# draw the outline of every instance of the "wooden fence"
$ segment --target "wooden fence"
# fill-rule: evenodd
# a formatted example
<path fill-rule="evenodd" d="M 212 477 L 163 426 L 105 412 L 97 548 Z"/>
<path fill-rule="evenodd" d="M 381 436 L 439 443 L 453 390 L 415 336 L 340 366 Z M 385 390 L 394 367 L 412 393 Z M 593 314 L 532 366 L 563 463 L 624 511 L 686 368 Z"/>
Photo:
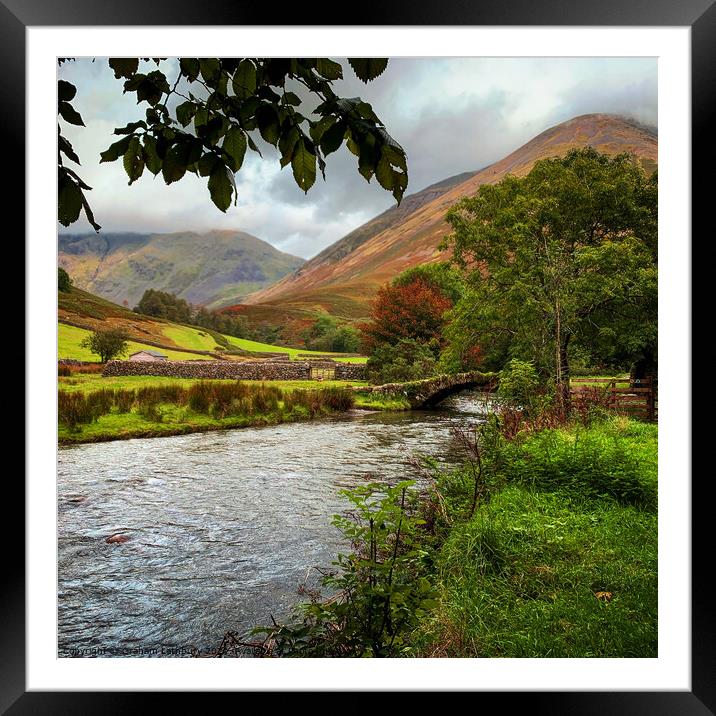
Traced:
<path fill-rule="evenodd" d="M 616 412 L 637 417 L 649 421 L 656 421 L 658 413 L 658 403 L 657 382 L 650 377 L 639 379 L 632 381 L 628 378 L 623 379 L 609 378 L 591 378 L 574 378 L 570 380 L 571 391 L 574 396 L 588 387 L 602 387 L 608 397 L 608 407 Z"/>

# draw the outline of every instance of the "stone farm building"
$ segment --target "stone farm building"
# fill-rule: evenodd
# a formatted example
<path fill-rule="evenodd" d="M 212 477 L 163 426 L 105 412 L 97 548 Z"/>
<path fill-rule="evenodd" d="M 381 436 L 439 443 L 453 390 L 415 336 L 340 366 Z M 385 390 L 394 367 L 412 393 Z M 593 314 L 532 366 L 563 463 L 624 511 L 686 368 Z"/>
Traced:
<path fill-rule="evenodd" d="M 166 361 L 168 358 L 166 354 L 151 350 L 142 350 L 131 354 L 128 358 L 129 361 L 142 362 L 147 362 Z"/>

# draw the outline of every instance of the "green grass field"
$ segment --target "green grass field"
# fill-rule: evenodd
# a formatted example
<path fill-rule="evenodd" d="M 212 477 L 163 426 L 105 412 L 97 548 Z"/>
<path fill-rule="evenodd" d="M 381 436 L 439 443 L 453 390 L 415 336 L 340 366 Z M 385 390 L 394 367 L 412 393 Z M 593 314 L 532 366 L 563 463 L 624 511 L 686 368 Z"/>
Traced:
<path fill-rule="evenodd" d="M 113 412 L 101 415 L 96 421 L 79 426 L 77 430 L 71 430 L 65 425 L 58 425 L 58 439 L 61 444 L 101 441 L 142 437 L 154 437 L 205 431 L 274 424 L 310 417 L 297 413 L 288 415 L 281 411 L 222 418 L 199 414 L 188 410 L 186 406 L 173 403 L 162 403 L 158 407 L 162 419 L 158 421 L 149 419 L 136 410 L 121 413 Z M 68 393 L 81 393 L 88 396 L 99 391 L 134 391 L 144 388 L 179 386 L 186 389 L 197 383 L 237 383 L 233 380 L 208 380 L 154 376 L 131 376 L 103 377 L 99 374 L 85 374 L 77 373 L 70 376 L 59 376 L 58 381 L 59 390 Z M 312 391 L 368 385 L 361 381 L 239 381 L 250 386 L 277 387 L 286 396 L 296 390 Z M 393 410 L 406 409 L 399 402 L 373 399 L 368 395 L 355 394 L 355 407 L 362 409 Z"/>
<path fill-rule="evenodd" d="M 91 334 L 91 331 L 61 323 L 58 323 L 58 357 L 76 360 L 89 361 L 99 361 L 98 356 L 92 353 L 87 349 L 81 346 L 82 339 Z M 127 355 L 142 350 L 157 350 L 167 355 L 171 360 L 187 360 L 206 359 L 207 356 L 175 350 L 161 348 L 133 341 L 128 341 L 129 348 Z"/>
<path fill-rule="evenodd" d="M 225 336 L 231 345 L 242 350 L 253 352 L 276 353 L 286 353 L 293 360 L 297 359 L 301 356 L 308 356 L 331 355 L 337 360 L 346 362 L 359 363 L 365 363 L 368 357 L 341 357 L 340 354 L 333 354 L 323 351 L 311 351 L 306 349 L 282 347 L 250 340 L 238 338 L 231 336 Z"/>
<path fill-rule="evenodd" d="M 104 377 L 98 374 L 85 374 L 77 373 L 70 377 L 58 377 L 59 390 L 75 391 L 87 393 L 98 390 L 105 389 L 113 390 L 172 385 L 179 385 L 183 387 L 188 387 L 203 380 L 194 378 L 179 378 L 160 376 L 120 376 Z M 315 390 L 328 387 L 339 387 L 364 386 L 368 384 L 361 381 L 330 381 L 296 380 L 294 381 L 240 381 L 252 385 L 263 384 L 269 386 L 275 386 L 285 391 L 298 389 Z M 228 381 L 204 381 L 207 382 L 236 382 L 232 379 Z"/>
<path fill-rule="evenodd" d="M 175 324 L 169 324 L 163 330 L 163 334 L 173 342 L 179 346 L 194 350 L 216 351 L 217 346 L 216 340 L 209 333 L 197 328 Z"/>
<path fill-rule="evenodd" d="M 219 347 L 210 332 L 197 328 L 176 324 L 168 324 L 162 328 L 163 335 L 172 342 L 183 348 L 204 351 L 216 351 Z M 229 336 L 225 336 L 230 345 L 245 351 L 261 353 L 287 353 L 292 360 L 305 356 L 332 355 L 339 361 L 354 363 L 366 363 L 367 357 L 342 357 L 341 355 L 295 348 L 287 348 Z M 91 332 L 88 330 L 58 322 L 58 357 L 77 360 L 97 361 L 98 357 L 79 344 Z M 133 340 L 129 342 L 129 350 L 127 355 L 142 349 L 159 350 L 174 360 L 185 360 L 208 359 L 209 357 L 182 351 L 181 348 L 173 349 L 160 348 Z"/>
<path fill-rule="evenodd" d="M 622 418 L 615 418 L 589 428 L 577 427 L 539 432 L 511 445 L 502 456 L 505 485 L 469 517 L 465 516 L 464 505 L 454 512 L 454 521 L 435 560 L 441 601 L 422 644 L 422 656 L 578 658 L 589 657 L 657 657 L 657 619 L 658 526 L 657 521 L 657 426 Z"/>

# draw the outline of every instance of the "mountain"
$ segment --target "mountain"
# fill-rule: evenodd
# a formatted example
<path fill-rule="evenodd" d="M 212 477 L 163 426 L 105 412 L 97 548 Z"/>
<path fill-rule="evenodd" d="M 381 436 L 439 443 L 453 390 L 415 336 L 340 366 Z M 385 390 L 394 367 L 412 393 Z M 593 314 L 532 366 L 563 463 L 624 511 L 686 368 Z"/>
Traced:
<path fill-rule="evenodd" d="M 227 309 L 245 314 L 254 322 L 293 322 L 304 326 L 317 312 L 324 311 L 346 319 L 367 317 L 370 301 L 379 287 L 410 266 L 447 258 L 437 248 L 450 229 L 444 218 L 447 210 L 463 197 L 475 194 L 482 184 L 498 182 L 508 174 L 522 176 L 528 173 L 537 160 L 566 154 L 570 149 L 589 146 L 611 155 L 623 152 L 635 154 L 647 172 L 657 169 L 657 132 L 626 118 L 604 114 L 591 114 L 577 117 L 548 129 L 501 160 L 476 172 L 449 179 L 405 198 L 400 207 L 394 207 L 355 230 L 273 285 L 251 294 L 243 303 Z"/>
<path fill-rule="evenodd" d="M 164 234 L 101 233 L 59 235 L 58 264 L 67 270 L 75 285 L 117 303 L 127 302 L 130 307 L 136 305 L 147 287 L 174 293 L 192 303 L 214 308 L 235 302 L 253 291 L 274 283 L 303 264 L 303 259 L 281 252 L 262 240 L 242 231 L 213 231 L 206 233 L 184 232 Z"/>

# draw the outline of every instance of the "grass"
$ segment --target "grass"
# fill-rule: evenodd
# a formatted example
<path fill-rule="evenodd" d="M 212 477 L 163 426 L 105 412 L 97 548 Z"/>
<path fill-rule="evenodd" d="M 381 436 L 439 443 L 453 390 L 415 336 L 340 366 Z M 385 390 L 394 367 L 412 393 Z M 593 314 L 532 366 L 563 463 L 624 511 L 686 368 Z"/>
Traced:
<path fill-rule="evenodd" d="M 657 427 L 618 417 L 590 427 L 543 431 L 509 445 L 497 463 L 504 486 L 487 501 L 483 501 L 470 519 L 463 507 L 453 510 L 453 522 L 435 557 L 435 574 L 441 603 L 416 639 L 421 656 L 492 657 L 657 657 Z"/>
<path fill-rule="evenodd" d="M 206 381 L 196 378 L 179 378 L 160 376 L 119 376 L 103 377 L 97 374 L 76 374 L 71 377 L 60 377 L 58 381 L 60 390 L 83 392 L 87 393 L 103 389 L 131 389 L 147 387 L 160 387 L 174 385 L 186 388 L 199 382 L 236 383 L 234 379 L 226 380 Z M 324 388 L 331 388 L 357 386 L 364 386 L 368 384 L 360 381 L 315 381 L 311 380 L 277 381 L 246 381 L 241 382 L 250 385 L 257 385 L 261 384 L 277 387 L 282 390 L 287 391 L 298 389 L 317 390 Z"/>
<path fill-rule="evenodd" d="M 80 345 L 82 340 L 92 332 L 81 328 L 58 323 L 58 357 L 77 360 L 90 361 L 99 361 L 98 356 Z M 128 341 L 128 355 L 141 350 L 157 350 L 165 354 L 172 360 L 188 360 L 204 359 L 208 357 L 197 354 L 161 348 L 133 341 Z"/>
<path fill-rule="evenodd" d="M 59 412 L 58 440 L 62 444 L 103 441 L 139 437 L 149 437 L 297 421 L 344 411 L 352 407 L 354 399 L 352 392 L 343 387 L 322 386 L 311 391 L 300 388 L 290 390 L 274 385 L 234 381 L 196 381 L 189 385 L 166 384 L 127 389 L 102 389 L 91 391 L 60 391 L 58 396 Z"/>
<path fill-rule="evenodd" d="M 217 346 L 216 340 L 211 336 L 209 332 L 187 326 L 175 324 L 169 324 L 162 331 L 165 336 L 178 346 L 194 350 L 216 351 Z"/>
<path fill-rule="evenodd" d="M 360 356 L 348 357 L 343 357 L 339 354 L 333 354 L 323 351 L 312 351 L 305 349 L 284 347 L 267 344 L 247 339 L 238 338 L 231 336 L 226 336 L 231 346 L 250 352 L 279 353 L 284 353 L 289 355 L 290 359 L 295 360 L 302 356 L 321 356 L 330 355 L 336 360 L 354 363 L 366 363 L 367 357 Z"/>
<path fill-rule="evenodd" d="M 58 427 L 58 439 L 61 444 L 171 435 L 222 429 L 273 424 L 295 420 L 301 420 L 347 409 L 333 406 L 328 411 L 316 410 L 303 413 L 300 404 L 287 412 L 286 405 L 297 400 L 312 403 L 311 395 L 317 395 L 319 400 L 330 400 L 330 392 L 345 392 L 353 386 L 365 386 L 365 381 L 256 381 L 210 380 L 153 376 L 129 376 L 103 377 L 99 374 L 76 374 L 57 378 L 62 400 L 67 400 L 67 396 L 77 396 L 77 400 L 91 400 L 102 405 L 101 414 L 89 422 L 80 424 L 74 429 L 61 422 Z M 188 391 L 197 386 L 218 386 L 227 389 L 240 384 L 251 390 L 262 389 L 276 391 L 278 405 L 265 407 L 250 414 L 223 416 L 204 414 L 187 408 L 185 398 L 175 398 L 173 394 Z M 383 410 L 402 410 L 407 408 L 400 401 L 351 393 L 354 408 Z M 148 412 L 144 412 L 129 399 L 132 410 L 119 412 L 116 408 L 120 393 L 126 397 L 142 394 L 155 394 L 165 397 Z"/>

